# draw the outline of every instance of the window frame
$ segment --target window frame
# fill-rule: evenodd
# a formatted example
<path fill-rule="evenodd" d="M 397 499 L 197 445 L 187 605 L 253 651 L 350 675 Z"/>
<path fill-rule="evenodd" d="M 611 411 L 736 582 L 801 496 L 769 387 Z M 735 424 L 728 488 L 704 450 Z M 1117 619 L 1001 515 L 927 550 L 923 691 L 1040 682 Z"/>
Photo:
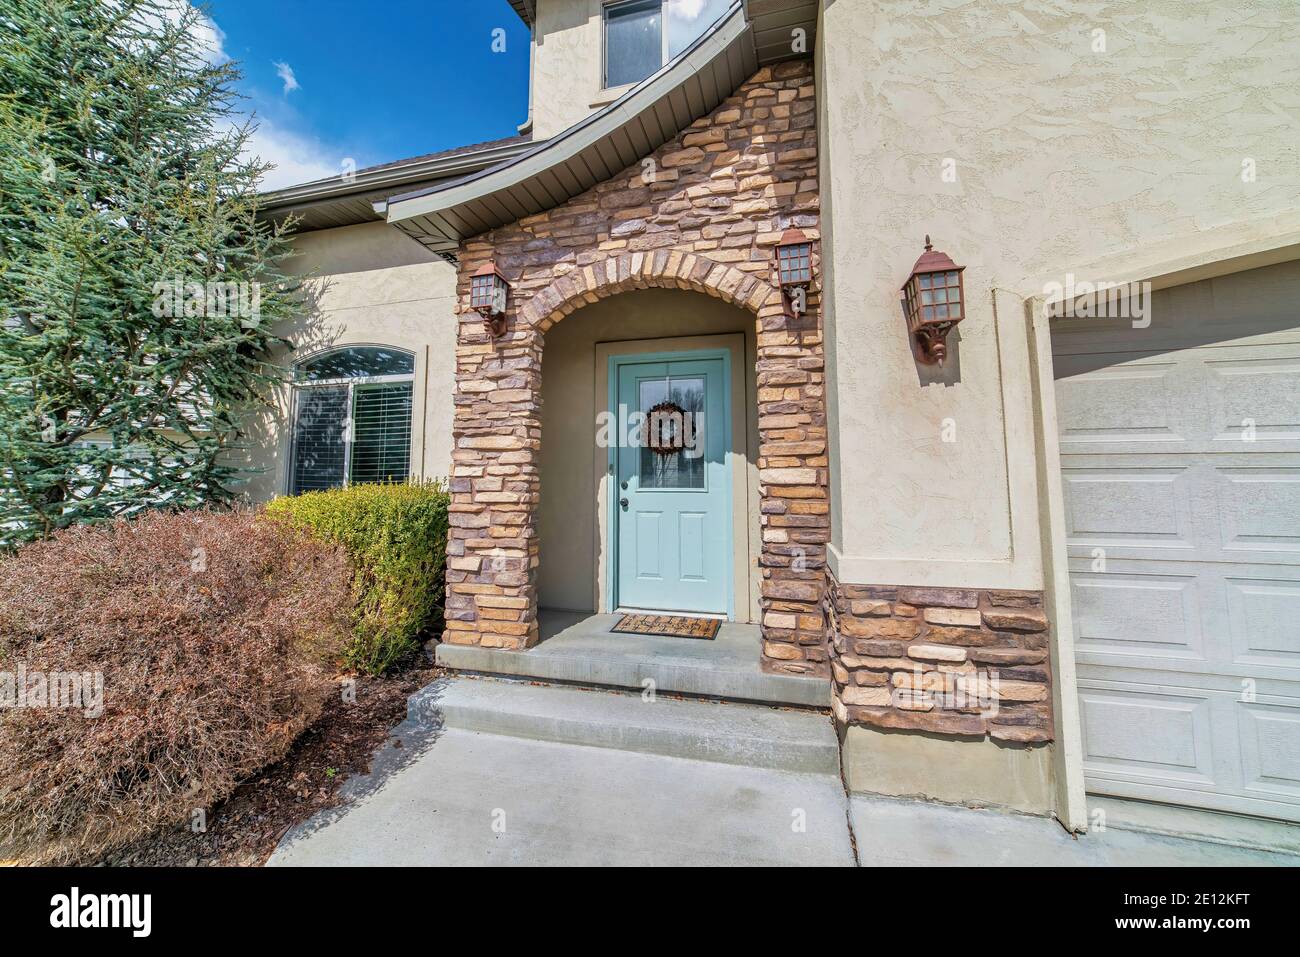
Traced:
<path fill-rule="evenodd" d="M 414 441 L 415 419 L 414 387 L 417 369 L 417 355 L 410 350 L 381 343 L 350 343 L 350 344 L 317 351 L 294 363 L 291 370 L 295 376 L 290 383 L 292 394 L 289 423 L 289 453 L 283 486 L 287 495 L 301 494 L 294 490 L 298 449 L 298 422 L 301 394 L 306 389 L 347 386 L 348 426 L 345 431 L 343 488 L 351 486 L 352 460 L 354 443 L 353 434 L 357 389 L 393 384 L 407 383 L 411 385 L 412 397 L 411 429 L 407 447 L 407 477 L 411 475 L 411 458 Z M 412 360 L 412 372 L 374 376 L 339 377 L 299 381 L 296 377 L 298 368 L 332 353 L 359 348 L 380 348 L 408 355 Z"/>
<path fill-rule="evenodd" d="M 600 0 L 600 47 L 601 51 L 600 72 L 600 89 L 602 93 L 611 90 L 628 89 L 643 81 L 645 77 L 639 80 L 610 87 L 608 80 L 608 34 L 609 12 L 612 8 L 644 1 L 642 0 Z M 650 76 L 662 68 L 668 61 L 668 34 L 664 0 L 658 0 L 660 23 L 660 59 L 659 64 Z"/>

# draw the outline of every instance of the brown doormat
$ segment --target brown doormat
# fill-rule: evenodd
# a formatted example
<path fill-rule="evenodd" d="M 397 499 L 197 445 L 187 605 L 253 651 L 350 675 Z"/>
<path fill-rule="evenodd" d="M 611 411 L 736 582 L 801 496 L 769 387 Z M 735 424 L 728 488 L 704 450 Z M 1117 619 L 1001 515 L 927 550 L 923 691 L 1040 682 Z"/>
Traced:
<path fill-rule="evenodd" d="M 624 614 L 611 630 L 617 633 L 652 635 L 709 640 L 714 639 L 722 622 L 718 619 L 698 617 L 644 614 Z"/>

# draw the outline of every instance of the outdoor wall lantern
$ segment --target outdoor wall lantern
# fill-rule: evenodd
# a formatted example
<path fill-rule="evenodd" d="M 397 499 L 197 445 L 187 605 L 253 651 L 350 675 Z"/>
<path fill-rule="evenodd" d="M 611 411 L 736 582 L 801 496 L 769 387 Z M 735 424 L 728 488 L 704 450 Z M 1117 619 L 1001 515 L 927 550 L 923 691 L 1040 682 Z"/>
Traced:
<path fill-rule="evenodd" d="M 504 334 L 506 326 L 505 315 L 509 286 L 504 277 L 497 269 L 493 262 L 489 262 L 476 271 L 471 278 L 471 308 L 479 312 L 483 317 L 485 328 L 490 335 L 495 338 Z"/>
<path fill-rule="evenodd" d="M 812 244 L 800 229 L 787 229 L 782 235 L 776 247 L 778 278 L 781 289 L 790 302 L 792 311 L 796 316 L 807 312 L 807 293 L 812 281 Z"/>
<path fill-rule="evenodd" d="M 942 252 L 933 251 L 930 238 L 927 234 L 925 244 L 925 251 L 916 262 L 908 279 L 902 289 L 909 331 L 917 342 L 920 362 L 942 365 L 947 353 L 946 338 L 951 328 L 964 318 L 964 291 L 962 275 L 965 267 L 956 265 L 948 255 Z"/>

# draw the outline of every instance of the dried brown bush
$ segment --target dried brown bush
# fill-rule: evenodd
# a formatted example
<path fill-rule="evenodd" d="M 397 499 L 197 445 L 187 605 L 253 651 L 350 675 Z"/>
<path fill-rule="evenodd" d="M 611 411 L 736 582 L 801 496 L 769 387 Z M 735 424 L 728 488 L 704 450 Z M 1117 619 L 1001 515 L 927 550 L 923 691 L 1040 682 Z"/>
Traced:
<path fill-rule="evenodd" d="M 207 808 L 227 797 L 239 782 L 284 754 L 297 736 L 317 718 L 334 684 L 334 665 L 350 634 L 351 570 L 342 552 L 247 510 L 228 512 L 150 513 L 129 521 L 70 529 L 0 561 L 0 673 L 103 673 L 103 714 L 89 718 L 81 708 L 3 707 L 0 718 L 0 849 L 37 862 L 91 861 L 106 850 L 169 825 L 187 823 L 195 809 Z"/>

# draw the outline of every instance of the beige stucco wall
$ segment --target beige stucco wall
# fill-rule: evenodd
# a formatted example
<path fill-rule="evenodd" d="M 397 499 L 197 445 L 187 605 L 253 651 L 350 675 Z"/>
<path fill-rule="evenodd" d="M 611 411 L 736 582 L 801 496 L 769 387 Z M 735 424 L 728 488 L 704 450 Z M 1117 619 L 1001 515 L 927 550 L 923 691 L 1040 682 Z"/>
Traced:
<path fill-rule="evenodd" d="M 1300 169 L 1296 162 L 1295 131 L 1300 102 L 1300 6 L 1279 0 L 1225 4 L 1211 0 L 1150 0 L 1144 3 L 942 2 L 921 6 L 902 0 L 825 0 L 817 38 L 833 511 L 832 562 L 841 581 L 1042 588 L 1042 555 L 1025 297 L 1040 295 L 1047 281 L 1142 278 L 1161 264 L 1292 232 L 1300 222 Z M 950 340 L 950 359 L 942 371 L 918 366 L 912 359 L 897 296 L 927 234 L 966 269 L 967 318 Z M 1253 160 L 1256 179 L 1242 182 L 1245 159 Z M 846 500 L 845 489 L 868 489 L 867 499 Z M 1095 30 L 1105 30 L 1105 52 L 1094 51 Z M 956 180 L 942 177 L 948 159 Z"/>
<path fill-rule="evenodd" d="M 293 353 L 281 353 L 277 359 L 287 366 L 319 351 L 351 344 L 389 345 L 414 353 L 415 365 L 411 467 L 413 477 L 446 477 L 450 468 L 452 407 L 456 321 L 454 314 L 455 269 L 385 223 L 373 223 L 305 233 L 293 241 L 297 255 L 288 263 L 288 272 L 306 276 L 307 307 L 303 317 L 276 330 L 296 345 Z M 256 416 L 251 425 L 249 460 L 264 471 L 250 479 L 245 493 L 251 501 L 263 501 L 287 491 L 287 472 L 290 447 L 289 389 L 277 389 L 274 409 Z"/>
<path fill-rule="evenodd" d="M 542 366 L 541 501 L 538 516 L 540 563 L 538 570 L 539 604 L 544 608 L 589 611 L 599 608 L 604 501 L 597 483 L 607 451 L 596 447 L 596 414 L 605 408 L 601 386 L 607 378 L 597 364 L 607 362 L 607 353 L 719 347 L 718 335 L 728 333 L 743 334 L 743 362 L 733 362 L 733 376 L 744 370 L 743 390 L 733 397 L 733 449 L 737 455 L 732 501 L 738 512 L 734 524 L 738 621 L 757 620 L 757 477 L 751 450 L 757 447 L 756 420 L 751 413 L 756 398 L 754 316 L 719 300 L 687 291 L 648 289 L 621 294 L 585 307 L 564 318 L 546 334 Z M 617 347 L 597 348 L 607 343 L 623 343 Z"/>
<path fill-rule="evenodd" d="M 532 105 L 534 138 L 548 138 L 568 128 L 613 99 L 619 91 L 607 92 L 601 90 L 601 17 L 600 0 L 543 0 L 538 6 L 534 33 Z"/>

